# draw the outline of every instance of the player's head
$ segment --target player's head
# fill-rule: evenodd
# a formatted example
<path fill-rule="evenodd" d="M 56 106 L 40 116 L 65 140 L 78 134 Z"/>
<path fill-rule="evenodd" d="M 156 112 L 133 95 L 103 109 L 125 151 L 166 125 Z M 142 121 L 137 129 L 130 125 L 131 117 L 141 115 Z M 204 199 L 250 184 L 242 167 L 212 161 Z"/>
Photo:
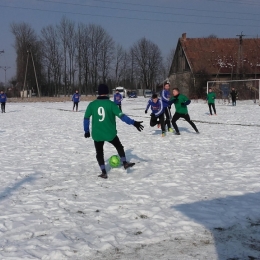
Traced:
<path fill-rule="evenodd" d="M 119 89 L 116 89 L 116 93 L 119 93 Z"/>
<path fill-rule="evenodd" d="M 98 87 L 98 94 L 99 96 L 104 95 L 102 96 L 107 95 L 109 94 L 109 89 L 107 85 L 105 84 L 100 84 Z"/>
<path fill-rule="evenodd" d="M 78 93 L 78 90 L 74 91 L 77 93 Z"/>
<path fill-rule="evenodd" d="M 180 92 L 178 88 L 173 88 L 173 96 L 175 96 L 179 95 Z"/>
<path fill-rule="evenodd" d="M 236 88 L 232 87 L 232 91 L 233 90 Z"/>
<path fill-rule="evenodd" d="M 164 88 L 165 90 L 169 90 L 170 87 L 170 83 L 169 82 L 165 82 L 164 84 Z"/>
<path fill-rule="evenodd" d="M 156 103 L 158 99 L 158 98 L 157 94 L 153 94 L 152 97 L 153 102 L 155 102 Z"/>
<path fill-rule="evenodd" d="M 3 90 L 1 90 L 0 93 L 3 94 Z"/>
<path fill-rule="evenodd" d="M 212 92 L 212 90 L 213 89 L 209 88 L 209 92 Z"/>

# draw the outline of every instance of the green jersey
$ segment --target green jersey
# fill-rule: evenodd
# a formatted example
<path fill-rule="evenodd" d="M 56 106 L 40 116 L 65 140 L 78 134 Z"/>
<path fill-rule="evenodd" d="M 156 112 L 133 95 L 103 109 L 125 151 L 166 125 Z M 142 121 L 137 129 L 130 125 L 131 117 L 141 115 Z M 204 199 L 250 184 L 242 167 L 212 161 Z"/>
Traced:
<path fill-rule="evenodd" d="M 210 92 L 207 94 L 207 98 L 208 104 L 212 104 L 215 103 L 216 95 L 214 92 Z"/>
<path fill-rule="evenodd" d="M 116 104 L 110 100 L 108 99 L 99 99 L 92 101 L 88 106 L 85 113 L 85 118 L 89 118 L 92 117 L 92 137 L 94 141 L 112 141 L 115 137 L 117 135 L 116 124 L 116 116 L 120 118 L 123 114 Z"/>
<path fill-rule="evenodd" d="M 182 104 L 183 103 L 189 100 L 185 95 L 181 94 L 180 94 L 176 97 L 171 97 L 170 101 L 174 101 L 174 102 L 176 113 L 183 114 L 188 114 L 188 110 L 186 105 Z"/>

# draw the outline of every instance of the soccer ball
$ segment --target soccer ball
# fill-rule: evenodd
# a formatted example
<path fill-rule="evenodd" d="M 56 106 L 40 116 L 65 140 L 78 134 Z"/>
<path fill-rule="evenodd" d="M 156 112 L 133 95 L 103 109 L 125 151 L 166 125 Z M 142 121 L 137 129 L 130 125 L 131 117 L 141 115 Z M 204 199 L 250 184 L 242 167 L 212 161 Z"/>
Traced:
<path fill-rule="evenodd" d="M 117 155 L 112 155 L 109 160 L 109 165 L 113 168 L 115 168 L 119 166 L 121 162 L 120 157 Z"/>

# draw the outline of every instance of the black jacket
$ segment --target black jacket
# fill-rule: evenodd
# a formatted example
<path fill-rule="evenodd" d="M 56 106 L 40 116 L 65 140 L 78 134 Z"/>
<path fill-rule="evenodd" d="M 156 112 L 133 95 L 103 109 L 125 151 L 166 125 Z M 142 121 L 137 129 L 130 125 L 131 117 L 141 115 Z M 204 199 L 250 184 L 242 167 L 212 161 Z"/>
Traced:
<path fill-rule="evenodd" d="M 230 95 L 232 99 L 236 99 L 237 95 L 238 94 L 236 90 L 232 90 L 230 93 Z"/>

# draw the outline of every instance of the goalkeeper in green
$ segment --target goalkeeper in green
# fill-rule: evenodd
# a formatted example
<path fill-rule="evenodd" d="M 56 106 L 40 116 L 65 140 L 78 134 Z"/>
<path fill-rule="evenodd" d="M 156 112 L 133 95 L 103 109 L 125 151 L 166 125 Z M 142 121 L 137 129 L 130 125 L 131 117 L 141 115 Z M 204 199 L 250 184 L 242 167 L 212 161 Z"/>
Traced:
<path fill-rule="evenodd" d="M 107 175 L 104 159 L 104 148 L 103 150 L 104 142 L 106 141 L 112 144 L 116 149 L 120 157 L 124 167 L 126 169 L 133 166 L 136 163 L 131 163 L 126 161 L 125 151 L 117 135 L 116 122 L 116 116 L 126 123 L 130 125 L 134 125 L 138 131 L 142 131 L 143 129 L 142 121 L 140 122 L 134 120 L 123 114 L 116 104 L 110 100 L 108 96 L 109 92 L 108 86 L 104 84 L 100 84 L 98 88 L 98 95 L 97 99 L 91 102 L 88 106 L 85 113 L 84 120 L 84 124 L 85 138 L 90 138 L 90 131 L 89 127 L 90 123 L 90 116 L 92 119 L 92 132 L 91 130 L 92 137 L 96 151 L 96 158 L 102 172 L 98 177 L 106 179 Z"/>

